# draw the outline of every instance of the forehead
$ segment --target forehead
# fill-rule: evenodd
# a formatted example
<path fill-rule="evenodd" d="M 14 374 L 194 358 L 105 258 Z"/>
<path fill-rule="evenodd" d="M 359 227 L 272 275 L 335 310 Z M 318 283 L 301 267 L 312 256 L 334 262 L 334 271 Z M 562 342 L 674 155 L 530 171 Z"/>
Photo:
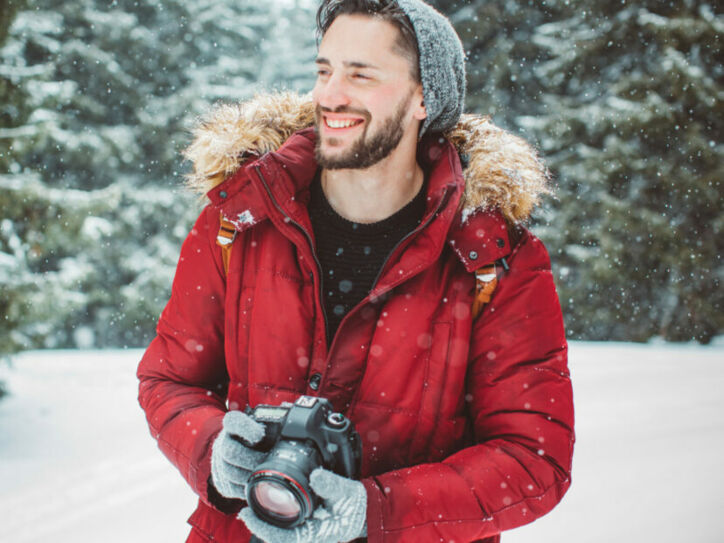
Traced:
<path fill-rule="evenodd" d="M 400 31 L 394 24 L 378 17 L 354 14 L 355 15 L 340 15 L 332 23 L 322 38 L 319 48 L 319 57 L 329 60 L 332 64 L 336 62 L 343 63 L 358 63 L 369 64 L 380 68 L 393 70 L 406 68 L 407 59 L 403 56 L 397 43 L 400 36 Z"/>

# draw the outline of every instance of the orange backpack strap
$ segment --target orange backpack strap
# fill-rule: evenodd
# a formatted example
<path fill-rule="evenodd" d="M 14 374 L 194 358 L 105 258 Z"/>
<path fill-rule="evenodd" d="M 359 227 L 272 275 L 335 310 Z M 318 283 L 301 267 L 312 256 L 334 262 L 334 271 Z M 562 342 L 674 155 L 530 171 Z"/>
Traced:
<path fill-rule="evenodd" d="M 237 233 L 237 231 L 233 223 L 226 219 L 222 211 L 220 218 L 220 227 L 217 236 L 217 244 L 221 249 L 225 276 L 228 272 L 229 264 L 232 246 Z"/>
<path fill-rule="evenodd" d="M 476 290 L 472 308 L 472 316 L 474 320 L 479 316 L 487 303 L 489 303 L 493 293 L 498 283 L 497 269 L 495 264 L 491 264 L 477 269 L 475 273 L 476 277 Z"/>
<path fill-rule="evenodd" d="M 478 317 L 487 303 L 489 303 L 493 293 L 498 283 L 498 271 L 495 263 L 482 267 L 475 271 L 476 279 L 476 293 L 473 301 L 472 312 L 473 320 Z M 231 254 L 231 250 L 237 233 L 235 226 L 221 213 L 220 220 L 220 227 L 217 236 L 217 245 L 221 248 L 224 270 L 225 274 L 228 274 L 229 263 Z M 505 261 L 503 259 L 503 266 L 507 268 Z"/>

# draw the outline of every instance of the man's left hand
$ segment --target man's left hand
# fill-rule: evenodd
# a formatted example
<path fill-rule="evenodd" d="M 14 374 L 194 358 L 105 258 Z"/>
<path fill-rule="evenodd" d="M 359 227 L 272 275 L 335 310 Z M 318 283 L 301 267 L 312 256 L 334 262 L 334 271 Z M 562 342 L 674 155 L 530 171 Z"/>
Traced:
<path fill-rule="evenodd" d="M 351 541 L 357 538 L 366 536 L 366 519 L 367 497 L 365 487 L 361 482 L 349 479 L 322 468 L 317 468 L 310 474 L 310 485 L 312 490 L 323 502 L 303 524 L 294 528 L 286 529 L 272 525 L 258 518 L 250 507 L 243 508 L 237 517 L 244 521 L 249 530 L 263 541 L 277 543 L 335 543 Z"/>

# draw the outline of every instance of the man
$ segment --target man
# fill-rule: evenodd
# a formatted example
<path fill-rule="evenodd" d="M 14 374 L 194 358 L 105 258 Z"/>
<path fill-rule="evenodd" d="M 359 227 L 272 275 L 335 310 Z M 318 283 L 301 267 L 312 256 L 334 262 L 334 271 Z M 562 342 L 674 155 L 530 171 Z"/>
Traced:
<path fill-rule="evenodd" d="M 140 401 L 159 445 L 200 497 L 188 541 L 249 541 L 252 532 L 269 543 L 293 541 L 336 542 L 366 537 L 368 541 L 499 541 L 500 532 L 530 522 L 550 510 L 569 488 L 573 437 L 573 409 L 562 320 L 546 250 L 521 224 L 545 187 L 545 170 L 527 144 L 475 116 L 461 116 L 465 87 L 462 46 L 447 19 L 419 0 L 324 0 L 319 10 L 318 75 L 311 102 L 292 94 L 261 97 L 239 107 L 221 106 L 202 122 L 187 154 L 194 162 L 194 181 L 210 199 L 183 246 L 171 297 L 139 367 Z M 242 411 L 248 406 L 293 402 L 302 395 L 326 398 L 353 422 L 363 441 L 360 482 L 318 467 L 310 476 L 311 488 L 321 500 L 311 517 L 295 528 L 280 528 L 258 517 L 245 502 L 249 474 L 265 455 L 253 449 L 265 428 Z"/>

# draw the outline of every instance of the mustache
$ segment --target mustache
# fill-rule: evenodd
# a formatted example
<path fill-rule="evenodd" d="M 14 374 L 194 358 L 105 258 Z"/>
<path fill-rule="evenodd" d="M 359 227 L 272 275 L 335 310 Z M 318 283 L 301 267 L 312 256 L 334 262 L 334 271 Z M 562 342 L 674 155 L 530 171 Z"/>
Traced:
<path fill-rule="evenodd" d="M 359 109 L 346 106 L 340 106 L 336 108 L 328 108 L 317 105 L 315 109 L 315 116 L 318 121 L 320 120 L 323 113 L 350 114 L 361 116 L 367 121 L 371 120 L 371 115 L 368 110 L 364 109 Z"/>

